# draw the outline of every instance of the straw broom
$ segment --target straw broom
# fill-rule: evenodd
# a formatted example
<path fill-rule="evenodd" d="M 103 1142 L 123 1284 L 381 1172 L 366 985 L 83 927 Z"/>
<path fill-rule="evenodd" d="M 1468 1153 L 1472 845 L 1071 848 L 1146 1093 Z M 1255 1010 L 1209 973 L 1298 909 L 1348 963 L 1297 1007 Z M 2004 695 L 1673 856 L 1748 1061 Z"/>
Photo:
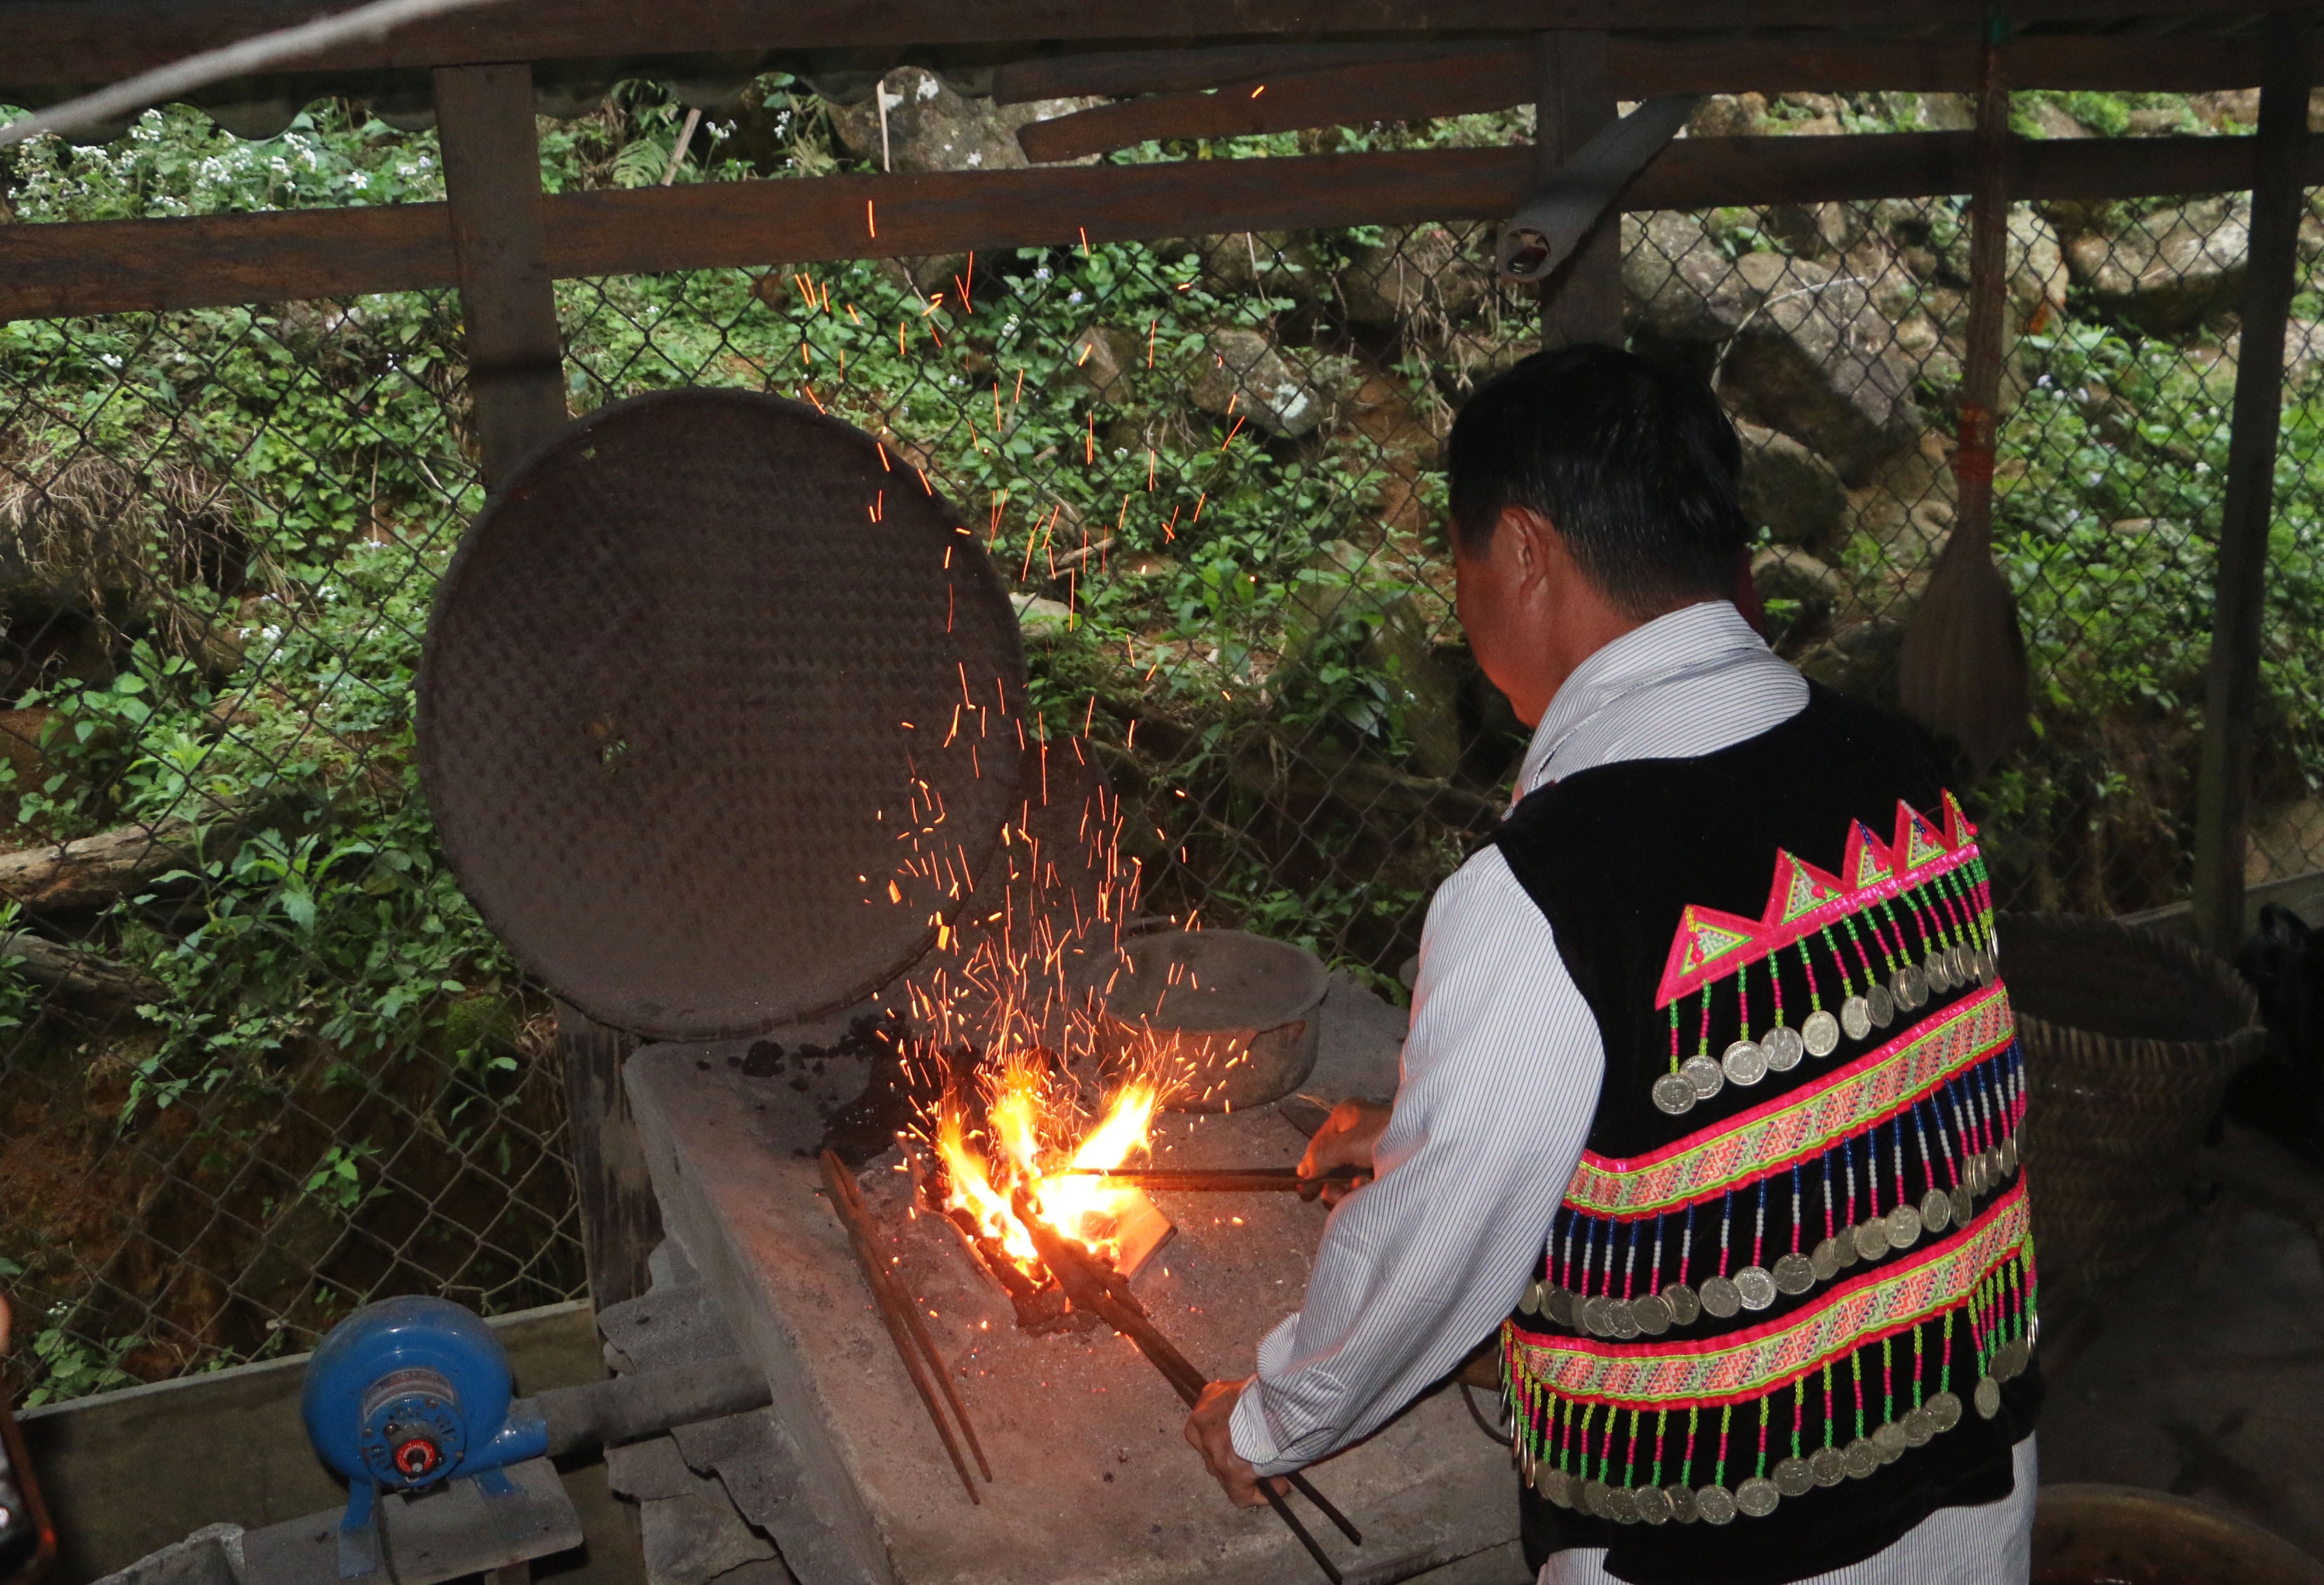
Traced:
<path fill-rule="evenodd" d="M 2026 728 L 2029 711 L 2028 675 L 2014 595 L 1992 556 L 1993 466 L 2006 290 L 2008 95 L 2001 81 L 2000 55 L 2006 23 L 1989 15 L 1983 51 L 1970 216 L 1970 303 L 1955 463 L 1959 489 L 1955 524 L 1904 635 L 1900 658 L 1900 699 L 1907 714 L 1959 744 L 1974 772 L 1980 776 L 2008 751 Z"/>

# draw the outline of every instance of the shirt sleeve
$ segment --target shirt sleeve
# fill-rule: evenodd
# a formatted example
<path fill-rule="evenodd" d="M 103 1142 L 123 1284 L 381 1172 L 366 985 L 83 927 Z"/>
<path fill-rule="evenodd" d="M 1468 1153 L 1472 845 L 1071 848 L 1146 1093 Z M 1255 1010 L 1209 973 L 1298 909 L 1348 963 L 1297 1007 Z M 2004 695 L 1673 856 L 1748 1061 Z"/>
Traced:
<path fill-rule="evenodd" d="M 1498 848 L 1484 849 L 1438 889 L 1425 926 L 1413 1013 L 1392 1119 L 1376 1150 L 1377 1180 L 1344 1199 L 1328 1220 L 1303 1307 L 1262 1341 L 1255 1384 L 1243 1394 L 1230 1422 L 1235 1451 L 1266 1474 L 1279 1474 L 1321 1459 L 1375 1430 L 1448 1372 L 1509 1313 L 1531 1276 L 1595 1113 L 1605 1059 L 1594 1018 L 1559 957 L 1547 920 L 1516 880 Z"/>

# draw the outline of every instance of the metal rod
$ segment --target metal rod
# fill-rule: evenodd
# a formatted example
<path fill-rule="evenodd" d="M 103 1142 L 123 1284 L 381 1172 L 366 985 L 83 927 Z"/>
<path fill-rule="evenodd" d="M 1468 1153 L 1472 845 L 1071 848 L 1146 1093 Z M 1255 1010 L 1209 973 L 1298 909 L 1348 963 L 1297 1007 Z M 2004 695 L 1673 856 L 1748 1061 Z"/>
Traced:
<path fill-rule="evenodd" d="M 1076 1175 L 1093 1175 L 1142 1189 L 1171 1192 L 1296 1193 L 1305 1200 L 1314 1200 L 1325 1187 L 1354 1187 L 1370 1176 L 1353 1168 L 1336 1168 L 1325 1174 L 1304 1176 L 1294 1167 L 1235 1169 L 1073 1169 Z"/>
<path fill-rule="evenodd" d="M 899 1290 L 895 1295 L 912 1337 L 926 1359 L 930 1373 L 948 1404 L 986 1482 L 994 1478 L 971 1420 L 946 1367 L 915 1304 Z M 825 1167 L 827 1181 L 836 1168 L 835 1192 L 843 1197 L 844 1212 L 851 1220 L 851 1232 L 869 1241 L 874 1225 L 854 1177 L 833 1152 L 825 1151 L 832 1162 Z M 881 1267 L 881 1276 L 894 1288 L 892 1276 Z"/>
<path fill-rule="evenodd" d="M 839 1181 L 851 1177 L 844 1166 L 831 1151 L 823 1152 L 822 1167 L 834 1207 L 848 1234 L 850 1243 L 893 1344 L 973 1503 L 981 1505 L 981 1498 L 907 1325 L 909 1308 L 880 1264 L 876 1249 L 861 1229 L 860 1208 L 851 1203 Z"/>
<path fill-rule="evenodd" d="M 1073 1303 L 1093 1313 L 1132 1342 L 1166 1378 L 1190 1408 L 1197 1405 L 1209 1380 L 1147 1316 L 1120 1274 L 1104 1262 L 1086 1253 L 1038 1219 L 1028 1200 L 1020 1190 L 1014 1207 L 1042 1259 Z M 1342 1575 L 1268 1479 L 1262 1477 L 1258 1487 L 1274 1510 L 1334 1585 L 1342 1585 Z M 1318 1508 L 1355 1544 L 1361 1545 L 1361 1533 L 1302 1475 L 1296 1472 L 1283 1478 Z"/>

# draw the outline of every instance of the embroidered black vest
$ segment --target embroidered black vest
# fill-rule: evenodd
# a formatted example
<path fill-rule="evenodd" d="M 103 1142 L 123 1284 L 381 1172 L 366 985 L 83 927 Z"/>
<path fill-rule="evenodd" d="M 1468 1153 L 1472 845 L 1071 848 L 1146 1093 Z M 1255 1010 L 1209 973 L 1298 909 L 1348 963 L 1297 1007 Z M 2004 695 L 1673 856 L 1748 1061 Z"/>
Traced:
<path fill-rule="evenodd" d="M 1969 826 L 1925 737 L 1887 714 L 1816 687 L 1803 712 L 1759 736 L 1700 759 L 1628 761 L 1583 771 L 1526 797 L 1496 838 L 1517 878 L 1550 920 L 1563 963 L 1594 1013 L 1606 1051 L 1601 1101 L 1540 1267 L 1502 1338 L 1532 1565 L 1563 1546 L 1608 1546 L 1609 1571 L 1650 1585 L 1770 1585 L 1845 1566 L 1886 1547 L 1936 1508 L 2007 1496 L 2011 1447 L 2031 1431 L 2041 1387 L 2032 1362 L 2035 1276 L 2015 1135 L 2026 1091 L 2006 993 L 1997 973 L 1989 885 Z"/>

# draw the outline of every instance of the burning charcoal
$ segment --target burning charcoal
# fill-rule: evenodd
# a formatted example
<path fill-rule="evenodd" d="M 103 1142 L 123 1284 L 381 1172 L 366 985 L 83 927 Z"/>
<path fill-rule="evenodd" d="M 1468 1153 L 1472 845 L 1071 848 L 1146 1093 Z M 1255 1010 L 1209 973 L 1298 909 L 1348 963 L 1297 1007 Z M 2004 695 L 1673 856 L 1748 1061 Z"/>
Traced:
<path fill-rule="evenodd" d="M 760 1078 L 773 1076 L 779 1070 L 784 1055 L 783 1047 L 779 1044 L 766 1040 L 753 1042 L 741 1065 L 742 1072 L 749 1076 Z"/>

